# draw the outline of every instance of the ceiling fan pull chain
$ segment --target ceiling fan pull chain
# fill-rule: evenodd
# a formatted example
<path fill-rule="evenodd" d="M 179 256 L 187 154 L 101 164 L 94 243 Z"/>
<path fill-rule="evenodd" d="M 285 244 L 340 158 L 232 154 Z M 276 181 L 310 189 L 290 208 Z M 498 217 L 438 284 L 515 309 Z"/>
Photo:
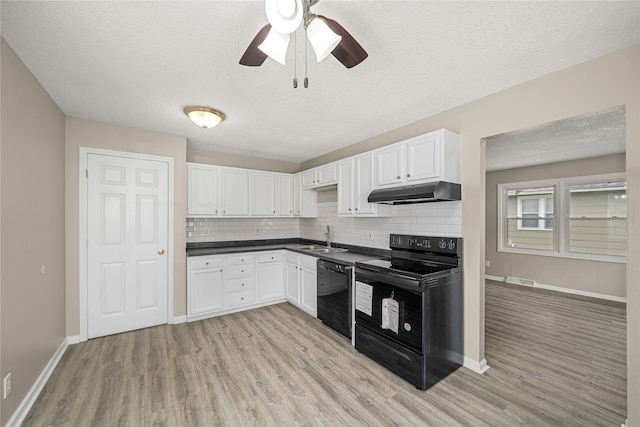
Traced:
<path fill-rule="evenodd" d="M 293 89 L 297 88 L 298 84 L 297 75 L 297 39 L 296 32 L 294 32 L 294 70 Z"/>
<path fill-rule="evenodd" d="M 304 87 L 307 88 L 308 88 L 308 84 L 307 67 L 307 45 L 308 43 L 307 34 L 305 30 L 305 70 Z"/>

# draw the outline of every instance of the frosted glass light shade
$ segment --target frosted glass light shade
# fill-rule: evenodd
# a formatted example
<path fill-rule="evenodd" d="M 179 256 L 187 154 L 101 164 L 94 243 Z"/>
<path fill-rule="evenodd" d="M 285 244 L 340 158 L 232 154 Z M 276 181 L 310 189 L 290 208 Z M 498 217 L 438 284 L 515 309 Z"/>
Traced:
<path fill-rule="evenodd" d="M 309 24 L 306 29 L 307 36 L 316 54 L 318 63 L 330 54 L 341 41 L 342 37 L 333 32 L 328 26 L 325 21 L 320 18 L 316 17 Z"/>
<path fill-rule="evenodd" d="M 290 39 L 290 34 L 281 33 L 272 28 L 267 35 L 265 39 L 258 47 L 260 50 L 271 58 L 285 66 L 286 53 Z"/>
<path fill-rule="evenodd" d="M 211 128 L 216 126 L 226 118 L 225 114 L 219 111 L 212 108 L 200 106 L 189 106 L 184 108 L 184 113 L 197 125 L 204 128 Z"/>

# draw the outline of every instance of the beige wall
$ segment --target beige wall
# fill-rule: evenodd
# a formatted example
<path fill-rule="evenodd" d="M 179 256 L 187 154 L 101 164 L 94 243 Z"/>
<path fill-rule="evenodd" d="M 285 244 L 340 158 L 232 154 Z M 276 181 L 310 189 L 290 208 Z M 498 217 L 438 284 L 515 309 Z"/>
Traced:
<path fill-rule="evenodd" d="M 539 166 L 497 171 L 486 174 L 486 259 L 491 261 L 491 266 L 486 268 L 486 274 L 499 277 L 511 276 L 532 279 L 539 283 L 583 291 L 618 297 L 626 297 L 626 264 L 517 254 L 498 252 L 497 232 L 498 218 L 497 206 L 498 202 L 497 185 L 502 183 L 517 182 L 621 172 L 625 172 L 625 154 L 565 162 L 561 162 Z"/>
<path fill-rule="evenodd" d="M 305 169 L 392 143 L 433 130 L 444 127 L 462 135 L 461 161 L 463 202 L 462 206 L 465 282 L 465 356 L 478 361 L 484 359 L 484 282 L 485 236 L 485 143 L 483 138 L 617 106 L 625 105 L 627 115 L 627 142 L 626 165 L 628 185 L 628 259 L 640 259 L 640 59 L 640 45 L 636 45 L 520 85 L 422 120 L 304 163 L 300 166 Z M 629 425 L 640 426 L 640 407 L 636 404 L 640 399 L 640 263 L 627 263 L 626 279 L 628 327 L 628 404 Z"/>
<path fill-rule="evenodd" d="M 294 173 L 300 171 L 300 165 L 296 163 L 279 160 L 261 158 L 220 152 L 219 151 L 199 150 L 187 147 L 187 161 L 190 162 L 207 164 L 231 167 L 235 167 L 286 173 Z"/>
<path fill-rule="evenodd" d="M 186 240 L 185 229 L 186 207 L 186 138 L 149 131 L 118 126 L 71 117 L 66 118 L 66 145 L 65 150 L 66 172 L 66 228 L 67 232 L 66 253 L 66 306 L 67 336 L 77 336 L 80 332 L 79 288 L 79 147 L 86 147 L 170 157 L 174 159 L 174 246 L 173 250 L 174 272 L 174 316 L 186 315 Z"/>
<path fill-rule="evenodd" d="M 1 132 L 2 136 L 1 157 L 1 262 L 1 291 L 2 296 L 1 319 L 1 378 L 12 373 L 12 392 L 1 404 L 1 424 L 5 425 L 65 338 L 65 263 L 64 256 L 65 234 L 64 207 L 64 115 L 10 47 L 2 39 L 1 58 Z M 41 275 L 41 266 L 45 266 L 45 273 Z"/>

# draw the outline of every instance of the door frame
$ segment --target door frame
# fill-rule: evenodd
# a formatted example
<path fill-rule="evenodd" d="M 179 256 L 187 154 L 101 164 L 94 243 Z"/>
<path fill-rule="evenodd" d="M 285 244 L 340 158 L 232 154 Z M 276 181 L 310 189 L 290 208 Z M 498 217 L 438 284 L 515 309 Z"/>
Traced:
<path fill-rule="evenodd" d="M 79 147 L 79 261 L 79 305 L 80 327 L 79 342 L 88 341 L 88 249 L 87 245 L 88 227 L 88 183 L 86 172 L 88 165 L 88 154 L 121 157 L 137 160 L 146 160 L 166 163 L 168 168 L 168 197 L 167 252 L 169 256 L 167 263 L 167 324 L 174 324 L 174 279 L 174 173 L 174 158 L 152 155 L 86 147 Z"/>

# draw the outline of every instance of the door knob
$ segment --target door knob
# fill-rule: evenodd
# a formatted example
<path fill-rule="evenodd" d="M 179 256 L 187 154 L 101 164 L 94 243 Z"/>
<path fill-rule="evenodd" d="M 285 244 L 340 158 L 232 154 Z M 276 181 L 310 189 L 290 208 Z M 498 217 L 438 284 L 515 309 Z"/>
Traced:
<path fill-rule="evenodd" d="M 164 249 L 160 249 L 156 252 L 160 255 L 163 255 L 165 253 Z"/>

